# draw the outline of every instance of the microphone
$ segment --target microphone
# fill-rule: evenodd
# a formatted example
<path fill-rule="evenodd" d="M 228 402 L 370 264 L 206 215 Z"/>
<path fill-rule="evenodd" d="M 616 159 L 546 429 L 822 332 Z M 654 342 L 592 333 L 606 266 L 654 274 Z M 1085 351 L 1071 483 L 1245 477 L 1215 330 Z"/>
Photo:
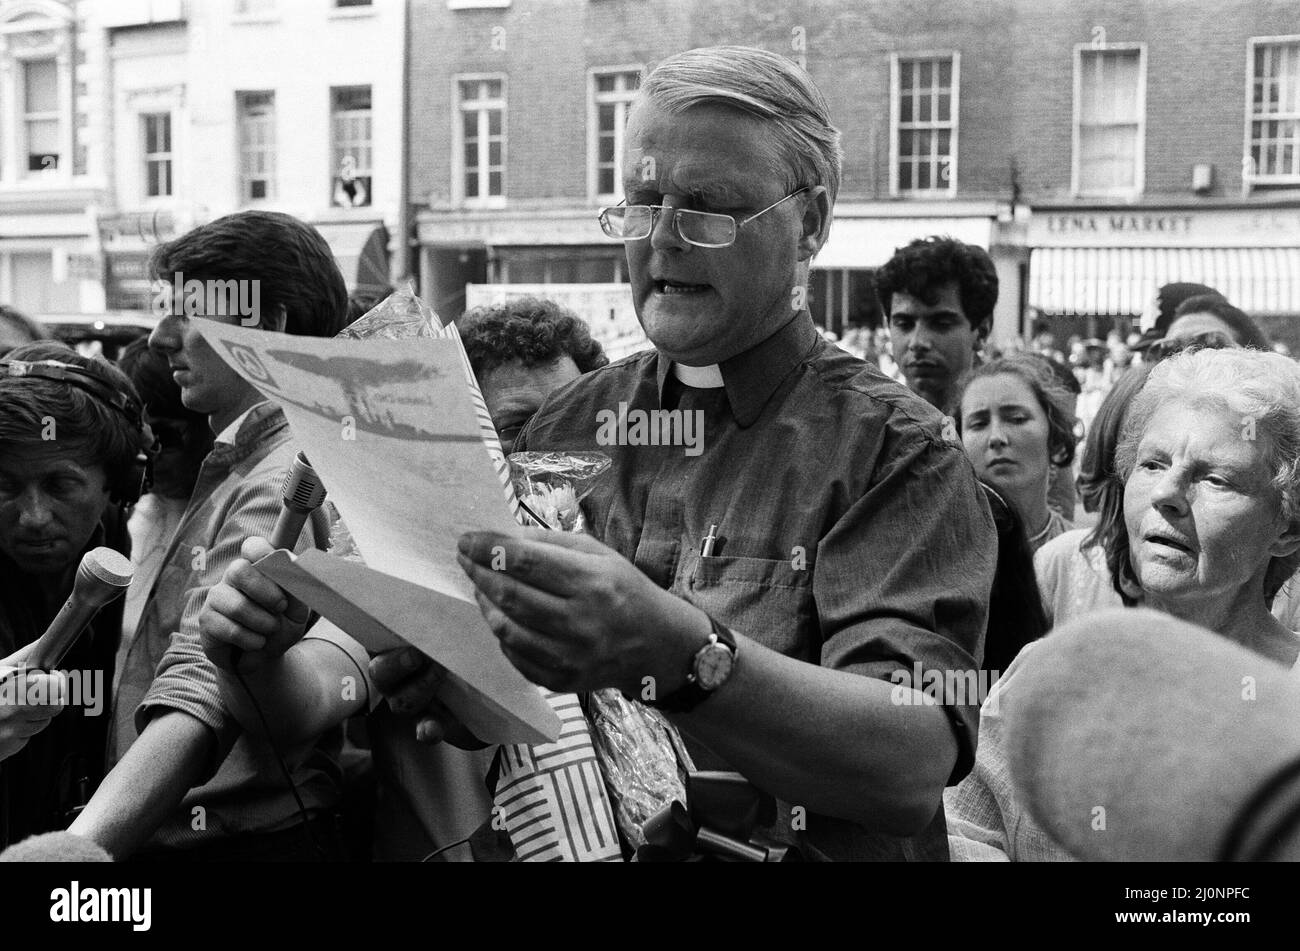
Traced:
<path fill-rule="evenodd" d="M 51 669 L 57 666 L 100 608 L 123 594 L 132 581 L 134 570 L 130 560 L 118 552 L 106 547 L 98 547 L 84 555 L 76 572 L 72 593 L 27 657 L 27 665 L 34 668 Z"/>
<path fill-rule="evenodd" d="M 1202 628 L 1144 608 L 1098 612 L 1063 626 L 1026 653 L 1001 703 L 1005 718 L 1009 766 L 1016 793 L 1036 820 L 1077 858 L 1106 861 L 1162 860 L 1201 861 L 1241 858 L 1300 860 L 1300 680 L 1293 671 Z"/>
<path fill-rule="evenodd" d="M 323 504 L 326 495 L 326 491 L 318 475 L 303 453 L 299 450 L 286 474 L 282 489 L 282 508 L 269 539 L 273 548 L 292 550 L 296 544 L 308 516 Z"/>
<path fill-rule="evenodd" d="M 269 541 L 273 548 L 292 551 L 310 514 L 321 506 L 326 496 L 326 491 L 318 475 L 303 452 L 298 451 L 286 474 L 282 487 L 282 507 L 272 531 Z M 299 600 L 286 593 L 287 603 L 285 617 L 297 617 L 303 615 L 303 605 Z M 236 669 L 244 653 L 241 648 L 231 648 L 231 667 Z"/>
<path fill-rule="evenodd" d="M 91 839 L 65 831 L 58 831 L 49 833 L 30 836 L 0 853 L 0 862 L 113 862 L 111 855 Z"/>

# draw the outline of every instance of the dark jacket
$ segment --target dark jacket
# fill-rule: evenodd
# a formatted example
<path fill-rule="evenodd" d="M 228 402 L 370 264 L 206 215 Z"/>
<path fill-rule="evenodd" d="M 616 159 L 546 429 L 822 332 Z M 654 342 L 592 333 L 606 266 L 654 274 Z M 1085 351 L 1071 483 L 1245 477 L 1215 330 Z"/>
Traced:
<path fill-rule="evenodd" d="M 32 835 L 66 828 L 78 807 L 85 804 L 104 776 L 104 750 L 110 718 L 114 659 L 121 633 L 123 601 L 120 597 L 102 609 L 59 666 L 61 670 L 82 672 L 77 676 L 97 678 L 98 716 L 84 705 L 67 708 L 19 752 L 0 763 L 0 848 Z M 63 598 L 52 611 L 41 603 L 36 579 L 0 553 L 0 658 L 6 657 L 42 635 L 63 603 Z M 116 505 L 110 505 L 85 551 L 104 545 L 129 556 L 130 549 L 125 516 Z M 80 554 L 66 570 L 63 580 L 66 593 L 70 593 Z"/>

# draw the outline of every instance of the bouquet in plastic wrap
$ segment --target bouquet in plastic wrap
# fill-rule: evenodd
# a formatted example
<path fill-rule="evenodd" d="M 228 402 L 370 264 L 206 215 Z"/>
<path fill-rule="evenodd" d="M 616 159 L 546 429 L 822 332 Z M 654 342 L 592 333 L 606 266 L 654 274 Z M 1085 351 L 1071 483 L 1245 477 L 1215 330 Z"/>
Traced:
<path fill-rule="evenodd" d="M 418 297 L 409 281 L 406 286 L 394 292 L 362 316 L 337 334 L 337 338 L 362 339 L 386 339 L 431 338 L 443 336 L 443 323 L 430 306 Z"/>
<path fill-rule="evenodd" d="M 671 802 L 686 802 L 685 776 L 695 768 L 677 731 L 661 713 L 627 697 L 615 689 L 602 689 L 589 694 L 585 702 L 599 764 L 613 802 L 618 829 L 635 850 L 645 844 L 644 823 Z M 585 532 L 585 521 L 578 505 L 612 463 L 607 455 L 597 452 L 520 452 L 509 457 L 514 488 L 524 510 L 551 529 L 570 532 Z"/>

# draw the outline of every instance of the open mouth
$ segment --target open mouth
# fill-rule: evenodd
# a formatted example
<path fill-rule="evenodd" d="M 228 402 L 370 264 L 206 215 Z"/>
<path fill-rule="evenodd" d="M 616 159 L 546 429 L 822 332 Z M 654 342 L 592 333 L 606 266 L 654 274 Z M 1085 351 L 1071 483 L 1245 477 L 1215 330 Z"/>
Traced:
<path fill-rule="evenodd" d="M 1178 538 L 1165 534 L 1156 534 L 1148 535 L 1146 540 L 1150 543 L 1166 547 L 1185 554 L 1192 554 L 1192 548 L 1188 543 Z"/>
<path fill-rule="evenodd" d="M 653 289 L 662 294 L 670 294 L 677 295 L 702 293 L 711 289 L 708 285 L 698 284 L 691 284 L 665 280 L 655 280 Z"/>

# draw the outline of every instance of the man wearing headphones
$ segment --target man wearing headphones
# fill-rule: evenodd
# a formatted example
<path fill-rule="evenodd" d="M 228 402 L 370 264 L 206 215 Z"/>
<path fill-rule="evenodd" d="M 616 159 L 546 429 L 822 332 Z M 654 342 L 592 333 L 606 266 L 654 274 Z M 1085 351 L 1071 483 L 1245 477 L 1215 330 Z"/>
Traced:
<path fill-rule="evenodd" d="M 77 694 L 81 705 L 58 717 L 69 697 L 67 675 L 27 671 L 23 665 L 24 649 L 40 637 L 70 594 L 76 570 L 84 553 L 102 545 L 129 554 L 124 510 L 140 496 L 152 435 L 143 421 L 138 395 L 125 375 L 105 361 L 83 357 L 61 343 L 34 343 L 14 349 L 0 364 L 0 659 L 0 847 L 34 834 L 63 828 L 94 790 L 102 773 L 113 659 L 121 626 L 121 600 L 106 606 L 60 665 L 85 680 Z"/>

